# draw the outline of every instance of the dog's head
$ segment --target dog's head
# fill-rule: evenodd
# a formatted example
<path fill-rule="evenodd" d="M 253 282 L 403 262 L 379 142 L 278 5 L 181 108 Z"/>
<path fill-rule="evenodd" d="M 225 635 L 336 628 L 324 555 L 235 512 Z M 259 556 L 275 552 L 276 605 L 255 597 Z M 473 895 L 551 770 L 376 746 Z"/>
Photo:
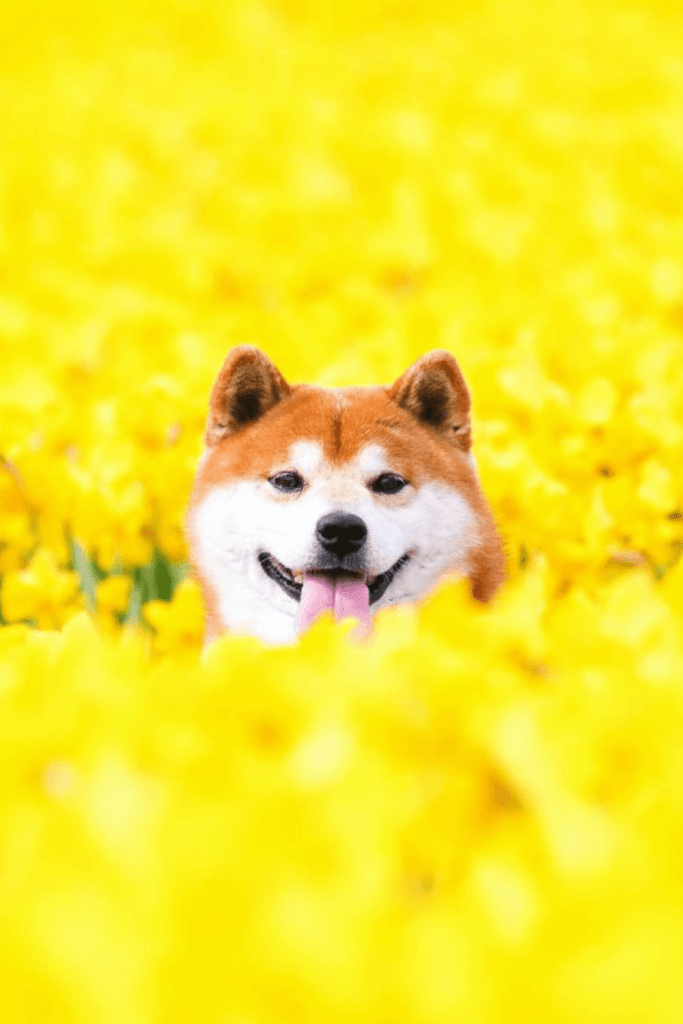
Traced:
<path fill-rule="evenodd" d="M 469 575 L 474 596 L 487 601 L 503 578 L 503 558 L 498 537 L 478 482 L 471 454 L 470 396 L 454 357 L 439 350 L 424 356 L 390 387 L 327 389 L 306 385 L 290 386 L 263 353 L 249 346 L 232 350 L 219 374 L 211 395 L 205 447 L 197 475 L 187 522 L 193 564 L 206 595 L 208 639 L 223 631 L 253 634 L 274 643 L 291 641 L 326 605 L 363 619 L 380 606 L 416 601 L 447 571 Z"/>

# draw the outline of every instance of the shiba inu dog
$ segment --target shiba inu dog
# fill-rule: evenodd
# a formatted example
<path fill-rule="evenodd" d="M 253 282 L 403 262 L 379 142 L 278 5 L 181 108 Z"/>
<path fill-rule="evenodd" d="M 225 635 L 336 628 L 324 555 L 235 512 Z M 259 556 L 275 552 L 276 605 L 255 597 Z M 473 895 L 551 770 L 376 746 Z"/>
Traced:
<path fill-rule="evenodd" d="M 355 617 L 369 630 L 371 615 L 382 607 L 419 600 L 448 572 L 468 576 L 474 598 L 488 602 L 504 578 L 504 560 L 500 541 L 480 485 L 471 453 L 470 396 L 456 360 L 447 351 L 432 351 L 412 365 L 392 386 L 328 389 L 307 384 L 289 385 L 271 361 L 259 350 L 245 345 L 230 351 L 211 392 L 205 441 L 186 520 L 192 562 L 206 602 L 206 642 L 225 632 L 252 635 L 271 645 L 289 644 L 327 608 L 338 618 Z"/>

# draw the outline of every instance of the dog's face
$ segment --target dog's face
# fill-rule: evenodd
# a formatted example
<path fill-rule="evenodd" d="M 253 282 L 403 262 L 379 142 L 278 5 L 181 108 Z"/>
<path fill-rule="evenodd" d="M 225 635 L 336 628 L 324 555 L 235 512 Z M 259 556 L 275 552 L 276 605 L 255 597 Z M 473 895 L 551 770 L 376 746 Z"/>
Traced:
<path fill-rule="evenodd" d="M 207 602 L 207 640 L 224 631 L 254 635 L 269 643 L 288 643 L 326 607 L 334 608 L 338 618 L 350 613 L 366 622 L 379 607 L 418 600 L 449 570 L 470 575 L 475 596 L 487 600 L 502 579 L 502 553 L 470 455 L 469 396 L 455 361 L 446 353 L 433 353 L 416 364 L 391 388 L 322 389 L 306 385 L 290 387 L 263 354 L 249 347 L 232 351 L 213 388 L 207 431 L 207 447 L 200 463 L 188 517 L 188 531 L 193 562 Z"/>

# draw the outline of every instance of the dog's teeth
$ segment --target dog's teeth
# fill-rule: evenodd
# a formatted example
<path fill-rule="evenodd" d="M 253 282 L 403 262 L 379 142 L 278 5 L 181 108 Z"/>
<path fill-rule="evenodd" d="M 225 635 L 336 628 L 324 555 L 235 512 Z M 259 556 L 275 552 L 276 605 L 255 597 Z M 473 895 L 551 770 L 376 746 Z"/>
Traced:
<path fill-rule="evenodd" d="M 291 580 L 296 580 L 295 574 L 287 567 L 271 556 L 271 561 L 273 565 L 282 575 Z"/>

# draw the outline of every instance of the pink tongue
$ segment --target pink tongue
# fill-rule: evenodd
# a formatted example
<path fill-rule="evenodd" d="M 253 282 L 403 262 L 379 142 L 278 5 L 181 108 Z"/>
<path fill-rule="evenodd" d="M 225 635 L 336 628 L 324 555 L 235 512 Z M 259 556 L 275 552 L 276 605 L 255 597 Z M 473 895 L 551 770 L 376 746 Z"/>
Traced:
<path fill-rule="evenodd" d="M 311 625 L 316 618 L 327 609 L 333 609 L 337 621 L 350 617 L 359 619 L 361 624 L 366 627 L 370 626 L 369 607 L 369 591 L 367 585 L 358 577 L 340 577 L 335 580 L 319 574 L 305 574 L 300 602 L 297 613 L 296 627 L 298 632 L 302 632 Z"/>
<path fill-rule="evenodd" d="M 297 612 L 296 621 L 297 632 L 303 632 L 324 610 L 334 607 L 334 582 L 321 575 L 313 575 L 305 574 L 301 596 Z"/>
<path fill-rule="evenodd" d="M 358 619 L 363 626 L 370 626 L 369 607 L 369 589 L 365 582 L 355 577 L 341 578 L 336 582 L 334 600 L 335 619 L 338 621 L 349 617 Z"/>

